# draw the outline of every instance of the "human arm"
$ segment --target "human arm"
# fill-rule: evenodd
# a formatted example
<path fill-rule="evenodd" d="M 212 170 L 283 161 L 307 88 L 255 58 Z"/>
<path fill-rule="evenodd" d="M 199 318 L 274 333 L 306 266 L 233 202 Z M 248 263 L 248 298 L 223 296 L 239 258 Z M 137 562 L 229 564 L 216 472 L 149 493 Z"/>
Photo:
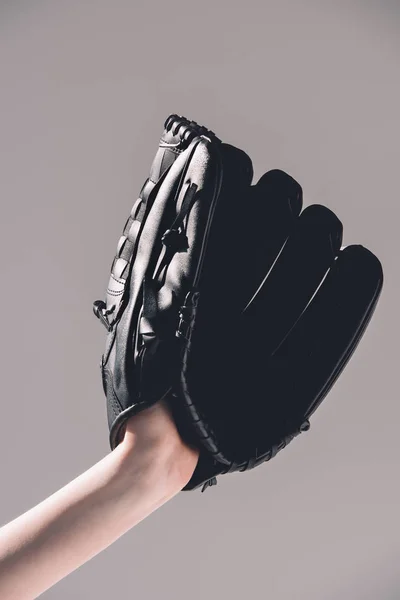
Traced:
<path fill-rule="evenodd" d="M 183 443 L 177 431 L 167 406 L 162 402 L 133 417 L 127 422 L 125 436 L 119 446 L 88 470 L 46 499 L 0 529 L 0 597 L 9 600 L 29 600 L 33 599 L 107 547 L 134 526 L 178 493 L 189 480 L 197 463 L 198 452 Z"/>

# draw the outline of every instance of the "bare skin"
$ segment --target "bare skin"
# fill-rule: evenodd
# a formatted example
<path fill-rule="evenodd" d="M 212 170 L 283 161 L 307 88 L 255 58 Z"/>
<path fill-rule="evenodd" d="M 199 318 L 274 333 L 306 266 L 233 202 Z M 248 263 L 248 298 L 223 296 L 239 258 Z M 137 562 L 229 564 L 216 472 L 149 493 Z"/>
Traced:
<path fill-rule="evenodd" d="M 198 461 L 198 451 L 184 444 L 178 433 L 166 403 L 161 402 L 128 420 L 123 440 L 118 447 L 88 470 L 46 499 L 0 529 L 0 598 L 10 600 L 32 600 L 107 547 L 142 520 L 178 493 L 190 479 Z"/>

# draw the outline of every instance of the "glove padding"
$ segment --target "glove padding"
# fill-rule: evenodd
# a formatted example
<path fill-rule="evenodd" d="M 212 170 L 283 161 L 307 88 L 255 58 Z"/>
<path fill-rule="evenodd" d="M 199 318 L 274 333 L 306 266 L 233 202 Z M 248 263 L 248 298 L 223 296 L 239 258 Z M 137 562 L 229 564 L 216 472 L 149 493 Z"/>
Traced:
<path fill-rule="evenodd" d="M 94 311 L 108 330 L 106 347 L 101 363 L 103 386 L 106 397 L 111 449 L 117 447 L 125 419 L 164 398 L 169 402 L 182 438 L 200 447 L 200 459 L 186 490 L 214 484 L 219 474 L 250 469 L 271 458 L 301 432 L 309 429 L 309 419 L 346 365 L 367 326 L 377 302 L 383 283 L 382 265 L 372 253 L 360 245 L 342 247 L 342 224 L 332 211 L 320 205 L 312 205 L 303 210 L 301 185 L 283 171 L 273 170 L 264 174 L 254 186 L 251 159 L 242 151 L 220 141 L 214 133 L 183 117 L 169 116 L 151 170 L 124 228 L 113 263 L 105 301 L 94 302 Z"/>

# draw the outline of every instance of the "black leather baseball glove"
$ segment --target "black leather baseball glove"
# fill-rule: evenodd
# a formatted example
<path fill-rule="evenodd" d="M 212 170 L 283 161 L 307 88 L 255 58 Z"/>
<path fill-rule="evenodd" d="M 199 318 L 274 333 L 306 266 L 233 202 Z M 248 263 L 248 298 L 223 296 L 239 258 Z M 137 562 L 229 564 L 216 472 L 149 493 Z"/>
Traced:
<path fill-rule="evenodd" d="M 183 117 L 172 115 L 165 122 L 164 131 L 149 175 L 124 227 L 113 263 L 105 301 L 95 301 L 94 312 L 109 332 L 101 364 L 104 391 L 106 395 L 111 449 L 117 447 L 125 419 L 164 398 L 168 400 L 183 438 L 201 448 L 199 462 L 187 489 L 214 484 L 219 474 L 250 469 L 268 460 L 309 426 L 309 420 L 349 360 L 371 318 L 382 287 L 383 275 L 380 261 L 362 245 L 342 246 L 342 224 L 332 211 L 322 205 L 311 205 L 302 211 L 302 189 L 295 180 L 281 170 L 267 171 L 254 186 L 251 160 L 244 152 L 219 140 L 214 133 Z"/>

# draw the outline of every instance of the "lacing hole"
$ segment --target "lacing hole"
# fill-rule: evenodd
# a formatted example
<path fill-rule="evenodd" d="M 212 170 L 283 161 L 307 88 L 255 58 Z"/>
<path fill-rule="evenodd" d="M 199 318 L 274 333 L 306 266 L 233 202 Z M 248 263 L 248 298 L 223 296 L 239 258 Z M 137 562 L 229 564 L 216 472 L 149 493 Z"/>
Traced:
<path fill-rule="evenodd" d="M 104 310 L 106 307 L 106 306 L 105 302 L 101 300 L 98 300 L 93 303 L 93 311 L 96 317 L 100 318 L 100 311 Z"/>
<path fill-rule="evenodd" d="M 310 422 L 307 420 L 306 420 L 301 424 L 300 428 L 300 432 L 305 432 L 309 430 L 310 428 Z"/>
<path fill-rule="evenodd" d="M 183 249 L 187 249 L 188 245 L 187 242 L 187 238 L 183 231 L 179 229 L 167 229 L 163 235 L 161 239 L 162 243 L 167 247 L 178 251 Z"/>
<path fill-rule="evenodd" d="M 178 132 L 183 123 L 182 119 L 178 119 L 175 125 L 172 129 L 172 133 L 174 136 L 177 135 Z"/>

